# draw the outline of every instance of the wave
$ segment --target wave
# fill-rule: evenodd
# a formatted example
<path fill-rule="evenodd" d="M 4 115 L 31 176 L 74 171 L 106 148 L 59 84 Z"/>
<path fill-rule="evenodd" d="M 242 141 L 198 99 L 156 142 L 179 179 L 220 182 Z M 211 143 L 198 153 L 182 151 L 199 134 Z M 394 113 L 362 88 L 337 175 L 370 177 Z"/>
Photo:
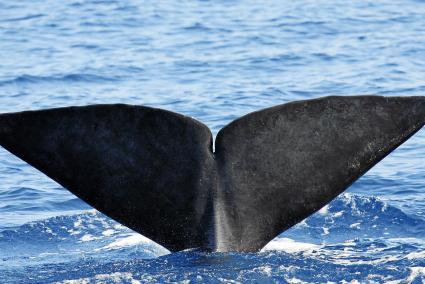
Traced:
<path fill-rule="evenodd" d="M 330 282 L 347 283 L 380 283 L 392 281 L 396 283 L 421 283 L 425 275 L 423 274 L 424 260 L 419 258 L 409 259 L 398 254 L 390 255 L 364 255 L 358 256 L 359 252 L 355 253 L 350 251 L 340 250 L 334 252 L 324 249 L 293 252 L 289 253 L 272 251 L 259 253 L 229 253 L 225 254 L 217 253 L 205 253 L 194 251 L 185 251 L 167 255 L 153 259 L 142 259 L 137 255 L 128 255 L 126 259 L 111 257 L 107 259 L 82 258 L 75 261 L 45 264 L 23 269 L 18 267 L 12 271 L 0 269 L 0 274 L 4 275 L 13 282 L 38 283 L 90 283 L 94 282 L 113 283 L 193 283 L 242 283 L 246 282 L 265 283 L 326 283 Z"/>
<path fill-rule="evenodd" d="M 312 216 L 280 235 L 281 238 L 289 238 L 315 244 L 339 243 L 356 238 L 419 238 L 425 235 L 425 221 L 417 216 L 406 214 L 401 210 L 375 197 L 366 197 L 347 193 L 340 196 Z M 25 224 L 12 230 L 8 229 L 0 231 L 0 242 L 34 239 L 54 241 L 76 241 L 81 238 L 83 234 L 89 234 L 99 239 L 105 236 L 104 232 L 112 229 L 126 235 L 132 231 L 94 210 L 80 214 L 68 216 L 59 216 Z M 8 194 L 10 198 L 20 198 L 24 195 L 39 194 L 34 189 L 26 188 L 13 189 Z M 73 198 L 68 200 L 58 202 L 60 208 L 64 204 L 75 209 L 81 208 L 80 202 L 75 208 L 70 206 L 79 200 Z"/>
<path fill-rule="evenodd" d="M 105 278 L 107 283 L 117 283 L 131 279 L 143 282 L 167 282 L 188 280 L 221 282 L 221 280 L 239 279 L 243 282 L 271 278 L 292 280 L 301 278 L 302 282 L 333 281 L 348 281 L 362 279 L 368 279 L 378 282 L 390 280 L 422 279 L 422 271 L 415 268 L 425 266 L 423 254 L 425 242 L 422 238 L 425 233 L 425 221 L 416 216 L 409 215 L 377 198 L 348 194 L 343 194 L 321 210 L 274 240 L 259 253 L 206 253 L 190 250 L 172 254 L 167 250 L 154 242 L 128 229 L 94 210 L 70 216 L 59 216 L 0 231 L 0 254 L 5 265 L 0 270 L 0 275 L 6 275 L 7 279 L 24 279 L 29 283 L 37 283 L 30 279 L 28 275 L 37 276 L 40 282 L 68 281 L 88 279 L 93 282 Z M 183 268 L 186 273 L 177 273 Z M 400 269 L 394 270 L 394 265 Z"/>
<path fill-rule="evenodd" d="M 49 194 L 42 190 L 28 187 L 12 187 L 11 189 L 0 191 L 0 200 L 2 201 L 0 205 L 0 213 L 6 214 L 13 212 L 26 212 L 29 214 L 34 214 L 46 211 L 57 211 L 80 210 L 89 209 L 89 206 L 79 199 L 72 196 L 61 188 L 51 188 Z M 34 203 L 34 200 L 42 200 L 42 202 Z M 0 217 L 0 221 L 4 221 L 2 217 Z"/>
<path fill-rule="evenodd" d="M 12 79 L 0 81 L 0 86 L 3 86 L 19 84 L 30 84 L 51 83 L 55 83 L 53 84 L 62 83 L 74 83 L 78 82 L 93 83 L 106 82 L 117 81 L 120 79 L 117 77 L 111 77 L 92 74 L 82 73 L 78 73 L 74 74 L 70 74 L 59 76 L 56 75 L 52 76 L 41 76 L 25 75 L 21 75 Z"/>
<path fill-rule="evenodd" d="M 1 22 L 16 22 L 28 20 L 39 18 L 45 17 L 47 15 L 43 14 L 30 14 L 25 16 L 13 18 L 9 18 L 1 20 L 0 21 Z"/>
<path fill-rule="evenodd" d="M 423 237 L 425 234 L 425 221 L 418 216 L 407 214 L 396 207 L 392 206 L 376 197 L 372 197 L 356 195 L 346 193 L 337 198 L 318 212 L 284 233 L 283 235 L 303 241 L 317 243 L 336 243 L 355 238 L 371 238 L 412 237 Z"/>

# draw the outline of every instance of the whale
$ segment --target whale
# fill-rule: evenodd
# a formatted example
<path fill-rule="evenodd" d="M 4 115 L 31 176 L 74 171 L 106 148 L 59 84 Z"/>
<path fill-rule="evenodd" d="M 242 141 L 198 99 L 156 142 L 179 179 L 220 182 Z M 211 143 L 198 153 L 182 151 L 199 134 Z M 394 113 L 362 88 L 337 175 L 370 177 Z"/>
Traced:
<path fill-rule="evenodd" d="M 105 104 L 67 107 L 0 114 L 0 146 L 37 169 L 102 213 L 174 252 L 193 248 L 205 251 L 230 252 L 257 252 L 277 236 L 322 208 L 345 190 L 371 168 L 425 125 L 425 96 L 401 97 L 368 96 L 333 96 L 290 102 L 250 113 L 233 121 L 218 132 L 215 141 L 208 127 L 193 118 L 158 108 L 121 104 Z"/>

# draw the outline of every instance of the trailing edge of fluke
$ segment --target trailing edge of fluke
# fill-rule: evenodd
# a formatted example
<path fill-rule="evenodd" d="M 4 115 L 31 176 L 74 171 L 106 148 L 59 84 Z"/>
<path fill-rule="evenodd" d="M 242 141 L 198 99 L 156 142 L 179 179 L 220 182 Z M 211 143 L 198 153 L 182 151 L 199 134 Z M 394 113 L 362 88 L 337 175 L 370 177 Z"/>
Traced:
<path fill-rule="evenodd" d="M 35 167 L 101 212 L 173 251 L 194 248 L 216 251 L 258 251 L 276 236 L 323 207 L 383 158 L 421 128 L 425 122 L 425 97 L 389 97 L 367 96 L 339 97 L 334 96 L 293 102 L 251 113 L 234 121 L 218 132 L 213 153 L 211 133 L 207 126 L 191 118 L 160 109 L 119 104 L 61 108 L 0 114 L 0 144 L 9 151 Z"/>

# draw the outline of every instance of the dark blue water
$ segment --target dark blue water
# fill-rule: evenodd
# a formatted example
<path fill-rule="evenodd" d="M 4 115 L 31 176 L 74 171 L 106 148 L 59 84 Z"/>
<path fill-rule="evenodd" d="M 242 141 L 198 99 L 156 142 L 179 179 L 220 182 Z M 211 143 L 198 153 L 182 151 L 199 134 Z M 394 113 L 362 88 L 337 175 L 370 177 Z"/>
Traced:
<path fill-rule="evenodd" d="M 0 1 L 0 112 L 6 112 L 95 103 L 127 103 L 159 107 L 192 116 L 206 123 L 215 133 L 232 120 L 249 112 L 289 101 L 329 95 L 356 95 L 369 94 L 406 96 L 425 95 L 425 2 L 408 0 L 358 1 L 177 1 L 28 0 L 24 1 Z M 2 149 L 0 155 L 0 283 L 137 283 L 166 282 L 200 283 L 207 282 L 242 283 L 246 282 L 267 283 L 425 283 L 425 131 L 423 129 L 369 172 L 345 193 L 319 212 L 277 238 L 262 252 L 249 254 L 206 254 L 195 251 L 187 251 L 174 254 L 96 212 L 42 174 Z"/>

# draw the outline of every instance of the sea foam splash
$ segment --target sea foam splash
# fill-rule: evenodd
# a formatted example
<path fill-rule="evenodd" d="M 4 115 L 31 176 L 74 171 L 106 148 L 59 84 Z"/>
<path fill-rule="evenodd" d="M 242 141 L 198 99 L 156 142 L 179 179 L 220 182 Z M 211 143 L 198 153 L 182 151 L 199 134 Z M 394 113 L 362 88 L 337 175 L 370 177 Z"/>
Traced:
<path fill-rule="evenodd" d="M 424 251 L 425 243 L 420 237 L 425 234 L 425 221 L 417 217 L 406 215 L 400 210 L 374 197 L 367 197 L 350 194 L 343 194 L 320 211 L 273 240 L 260 253 L 207 253 L 191 250 L 170 254 L 169 251 L 150 240 L 126 228 L 94 210 L 75 215 L 56 217 L 23 225 L 15 229 L 7 229 L 0 232 L 0 253 L 3 263 L 0 274 L 12 279 L 25 279 L 27 283 L 49 282 L 72 283 L 89 283 L 98 281 L 108 283 L 119 283 L 191 281 L 200 282 L 206 281 L 233 282 L 284 280 L 290 282 L 351 281 L 358 279 L 379 282 L 396 281 L 393 283 L 423 279 L 423 274 L 421 268 L 425 267 Z M 175 272 L 185 270 L 183 274 Z"/>

